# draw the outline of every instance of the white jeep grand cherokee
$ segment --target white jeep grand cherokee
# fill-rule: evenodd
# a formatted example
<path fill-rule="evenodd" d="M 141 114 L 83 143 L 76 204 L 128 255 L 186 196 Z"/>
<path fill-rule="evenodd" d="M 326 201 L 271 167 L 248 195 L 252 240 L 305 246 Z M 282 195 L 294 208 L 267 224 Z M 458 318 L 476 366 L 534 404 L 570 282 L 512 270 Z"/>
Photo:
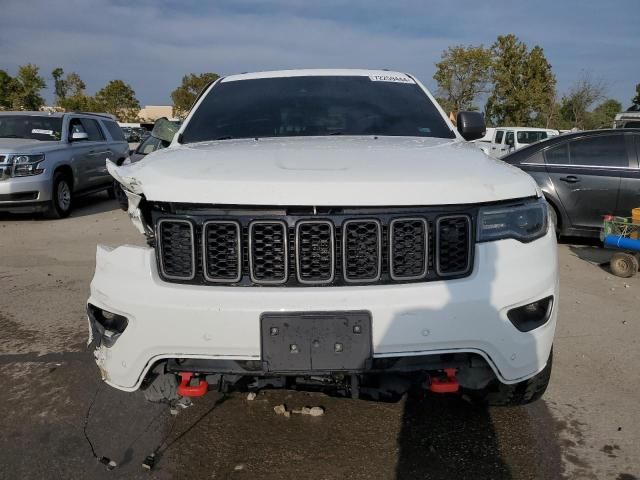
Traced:
<path fill-rule="evenodd" d="M 540 397 L 548 384 L 557 311 L 558 278 L 555 234 L 547 220 L 547 205 L 534 181 L 524 172 L 488 157 L 464 141 L 482 137 L 485 129 L 481 114 L 461 112 L 456 130 L 431 95 L 413 76 L 398 72 L 363 70 L 299 70 L 234 75 L 217 80 L 204 91 L 169 147 L 131 165 L 107 167 L 128 193 L 130 217 L 147 239 L 148 246 L 98 247 L 96 269 L 87 310 L 97 363 L 107 384 L 127 392 L 142 388 L 149 400 L 170 401 L 215 390 L 256 390 L 266 388 L 314 389 L 355 398 L 396 399 L 411 389 L 464 393 L 484 403 L 507 405 L 527 403 Z"/>

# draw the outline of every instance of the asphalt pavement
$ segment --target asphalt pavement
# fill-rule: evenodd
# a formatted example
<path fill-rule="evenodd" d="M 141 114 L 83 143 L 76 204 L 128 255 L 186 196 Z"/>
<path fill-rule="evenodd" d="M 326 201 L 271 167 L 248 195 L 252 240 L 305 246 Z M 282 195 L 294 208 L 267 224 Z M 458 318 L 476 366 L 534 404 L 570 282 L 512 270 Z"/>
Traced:
<path fill-rule="evenodd" d="M 609 253 L 588 242 L 560 244 L 561 297 L 551 385 L 543 399 L 527 407 L 478 409 L 457 396 L 427 395 L 390 404 L 332 398 L 318 394 L 268 390 L 249 402 L 244 394 L 208 394 L 174 417 L 166 406 L 146 403 L 140 392 L 126 394 L 103 384 L 86 344 L 87 330 L 84 308 L 94 267 L 96 244 L 143 244 L 143 240 L 114 202 L 102 194 L 83 199 L 71 218 L 53 221 L 27 216 L 0 216 L 0 417 L 0 479 L 178 478 L 369 479 L 603 479 L 630 480 L 640 478 L 640 293 L 640 275 L 630 279 L 615 278 L 605 268 Z M 273 406 L 284 403 L 290 408 L 324 406 L 325 416 L 275 416 Z M 141 468 L 146 455 L 158 451 L 152 471 Z M 118 464 L 111 472 L 95 457 L 107 457 Z"/>

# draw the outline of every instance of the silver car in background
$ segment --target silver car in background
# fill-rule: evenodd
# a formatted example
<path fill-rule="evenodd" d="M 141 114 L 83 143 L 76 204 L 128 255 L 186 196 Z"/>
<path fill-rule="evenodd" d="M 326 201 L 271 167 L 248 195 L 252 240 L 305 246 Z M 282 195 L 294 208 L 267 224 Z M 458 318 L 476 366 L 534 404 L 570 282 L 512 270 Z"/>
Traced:
<path fill-rule="evenodd" d="M 0 112 L 0 212 L 21 213 L 46 212 L 50 217 L 59 218 L 68 216 L 73 208 L 73 201 L 78 196 L 105 190 L 113 197 L 113 181 L 106 169 L 106 159 L 120 165 L 128 156 L 129 148 L 117 123 L 110 116 L 86 113 L 4 112 Z"/>

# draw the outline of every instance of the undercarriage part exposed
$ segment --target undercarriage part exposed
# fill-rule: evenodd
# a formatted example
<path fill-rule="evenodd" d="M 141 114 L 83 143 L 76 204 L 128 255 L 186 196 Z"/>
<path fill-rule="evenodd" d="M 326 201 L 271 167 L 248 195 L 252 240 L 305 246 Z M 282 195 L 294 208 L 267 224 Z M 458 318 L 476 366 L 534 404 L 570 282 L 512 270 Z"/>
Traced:
<path fill-rule="evenodd" d="M 321 371 L 273 372 L 265 370 L 263 362 L 259 361 L 206 360 L 198 359 L 171 359 L 156 364 L 142 383 L 146 398 L 151 401 L 173 401 L 179 396 L 200 396 L 208 389 L 228 393 L 235 391 L 253 391 L 273 389 L 285 389 L 322 392 L 333 396 L 348 397 L 379 401 L 397 401 L 406 393 L 412 390 L 430 390 L 436 393 L 455 393 L 461 387 L 474 390 L 483 388 L 496 378 L 493 371 L 482 357 L 472 354 L 447 354 L 423 356 L 374 359 L 369 361 L 371 368 L 362 371 L 340 372 Z"/>

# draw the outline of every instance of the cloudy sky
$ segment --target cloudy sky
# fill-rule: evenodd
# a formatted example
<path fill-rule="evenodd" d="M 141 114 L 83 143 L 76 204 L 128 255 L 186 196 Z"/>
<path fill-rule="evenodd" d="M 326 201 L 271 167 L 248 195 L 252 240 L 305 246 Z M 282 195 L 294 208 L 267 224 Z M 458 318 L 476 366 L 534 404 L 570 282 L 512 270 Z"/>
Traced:
<path fill-rule="evenodd" d="M 557 77 L 559 91 L 563 94 L 584 72 L 606 83 L 609 95 L 628 106 L 636 83 L 640 83 L 640 5 L 637 0 L 619 0 L 610 3 L 593 0 L 541 0 L 525 2 L 485 1 L 355 0 L 346 1 L 330 0 L 224 0 L 207 2 L 195 0 L 0 0 L 0 68 L 14 74 L 19 65 L 29 62 L 39 65 L 51 87 L 50 71 L 57 66 L 80 73 L 92 94 L 110 79 L 122 78 L 133 86 L 142 104 L 170 104 L 169 95 L 185 73 L 210 71 L 226 74 L 249 71 L 305 67 L 359 67 L 386 68 L 414 73 L 433 90 L 434 63 L 447 46 L 458 44 L 491 44 L 498 34 L 514 33 L 530 46 L 537 44 L 543 47 Z M 52 101 L 51 89 L 47 88 L 47 100 Z"/>

